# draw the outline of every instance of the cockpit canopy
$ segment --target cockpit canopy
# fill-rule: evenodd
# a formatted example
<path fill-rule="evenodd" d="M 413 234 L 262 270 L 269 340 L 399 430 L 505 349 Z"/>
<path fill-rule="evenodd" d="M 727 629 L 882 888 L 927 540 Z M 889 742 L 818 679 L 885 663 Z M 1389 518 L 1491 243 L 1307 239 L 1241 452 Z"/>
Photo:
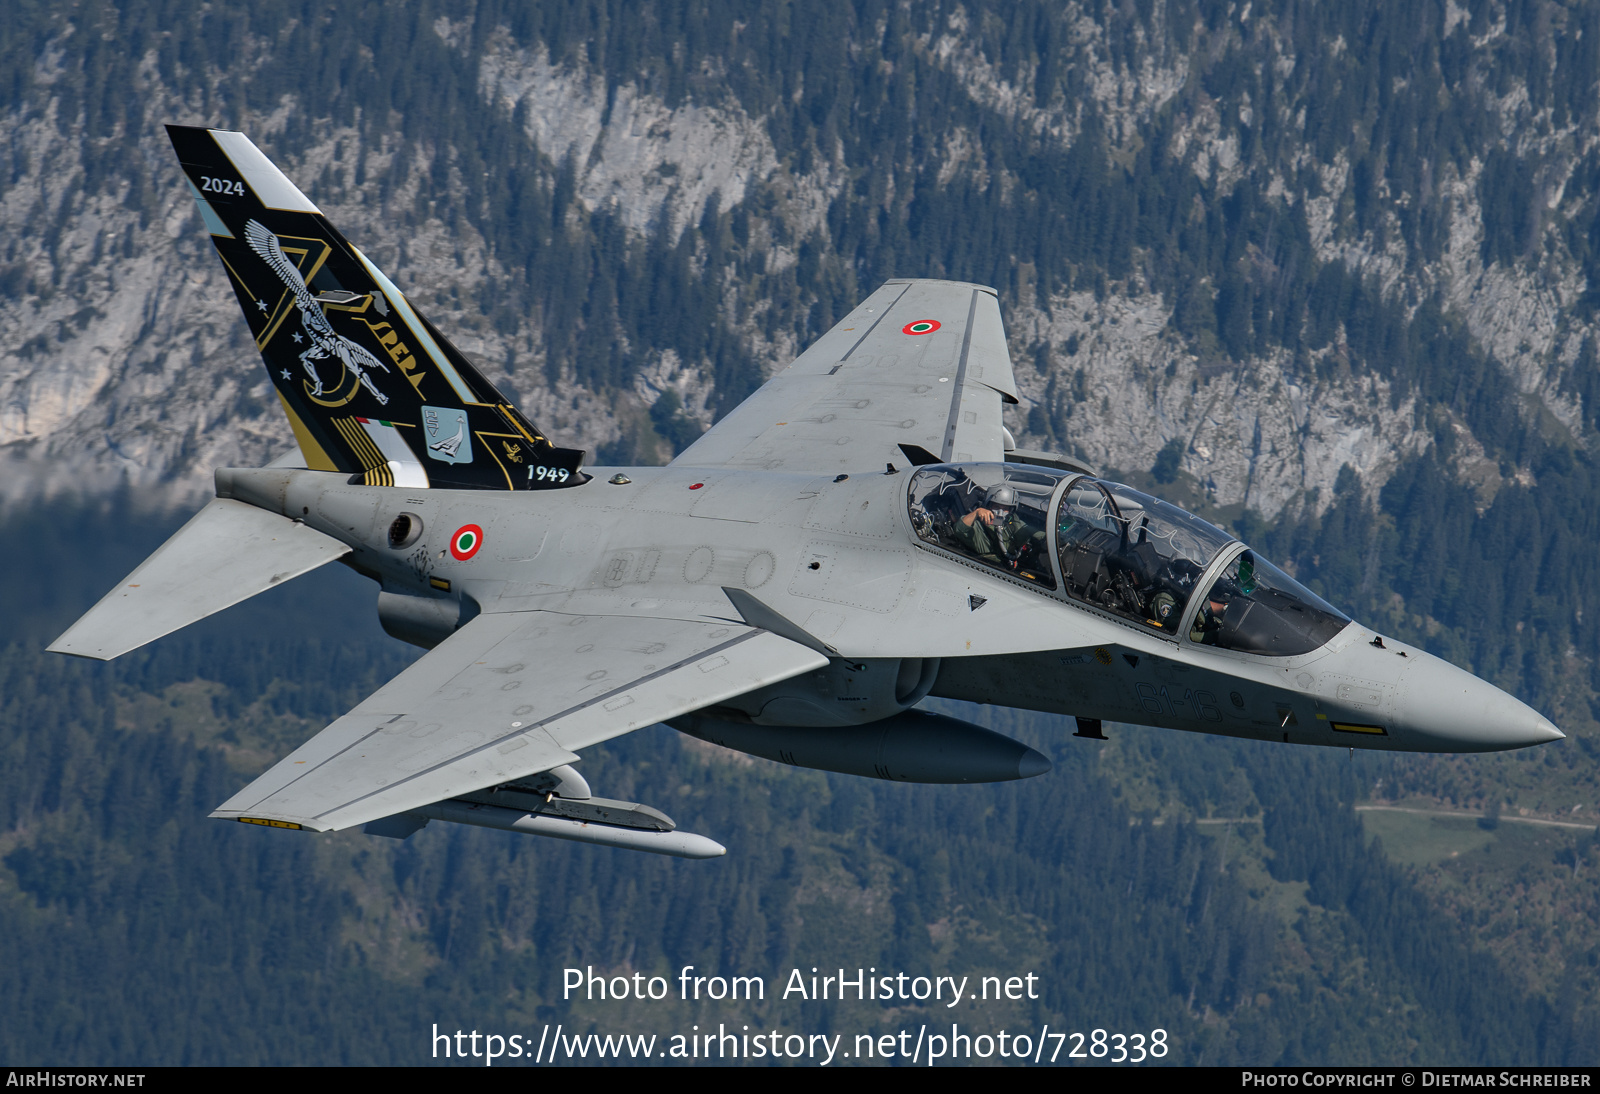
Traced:
<path fill-rule="evenodd" d="M 1067 475 L 1054 470 L 1015 464 L 945 465 L 922 470 L 913 476 L 910 495 L 910 519 L 920 539 L 997 569 L 1001 569 L 1044 589 L 1058 588 L 1050 558 L 1047 529 L 1052 498 Z"/>
<path fill-rule="evenodd" d="M 1309 652 L 1327 643 L 1350 619 L 1217 527 L 1175 506 L 1120 484 L 1050 468 L 1017 464 L 966 464 L 925 467 L 912 476 L 908 503 L 912 525 L 921 541 L 1174 638 L 1248 653 L 1283 656 Z"/>
<path fill-rule="evenodd" d="M 1068 596 L 1176 636 L 1185 605 L 1212 559 L 1234 541 L 1218 528 L 1167 503 L 1121 485 L 1083 477 L 1072 484 L 1063 497 L 1057 516 L 1058 550 Z"/>

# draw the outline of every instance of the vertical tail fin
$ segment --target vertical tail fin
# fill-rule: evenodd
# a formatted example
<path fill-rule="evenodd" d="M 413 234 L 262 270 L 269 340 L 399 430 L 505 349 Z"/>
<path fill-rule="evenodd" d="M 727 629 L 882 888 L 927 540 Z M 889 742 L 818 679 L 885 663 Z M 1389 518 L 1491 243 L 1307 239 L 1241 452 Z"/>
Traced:
<path fill-rule="evenodd" d="M 559 488 L 587 481 L 580 469 L 583 451 L 556 448 L 427 321 L 373 264 L 329 223 L 318 208 L 242 133 L 169 125 L 167 131 L 309 467 L 350 473 L 373 485 L 505 490 Z"/>

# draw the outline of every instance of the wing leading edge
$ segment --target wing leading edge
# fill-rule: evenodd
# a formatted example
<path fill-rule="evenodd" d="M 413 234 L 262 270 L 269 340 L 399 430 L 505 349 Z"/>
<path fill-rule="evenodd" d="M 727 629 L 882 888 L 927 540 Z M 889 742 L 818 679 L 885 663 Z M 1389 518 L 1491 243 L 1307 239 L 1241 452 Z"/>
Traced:
<path fill-rule="evenodd" d="M 1002 403 L 1019 401 L 994 289 L 967 283 L 929 280 L 894 280 L 881 287 L 788 366 L 673 461 L 687 466 L 828 473 L 859 471 L 902 459 L 900 444 L 921 447 L 945 461 L 1000 461 L 1009 445 L 1001 417 Z"/>
<path fill-rule="evenodd" d="M 735 625 L 666 619 L 572 615 L 538 611 L 480 616 L 216 809 L 212 817 L 282 822 L 318 830 L 342 829 L 535 774 L 578 759 L 579 749 L 825 665 L 823 655 L 765 631 Z"/>

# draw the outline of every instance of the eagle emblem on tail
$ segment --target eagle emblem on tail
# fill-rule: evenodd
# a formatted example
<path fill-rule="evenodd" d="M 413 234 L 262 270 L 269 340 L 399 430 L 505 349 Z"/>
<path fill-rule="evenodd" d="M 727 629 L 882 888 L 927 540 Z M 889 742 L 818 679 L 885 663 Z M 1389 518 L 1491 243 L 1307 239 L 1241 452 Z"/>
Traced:
<path fill-rule="evenodd" d="M 293 262 L 285 254 L 277 237 L 256 220 L 252 219 L 246 224 L 244 232 L 248 245 L 292 292 L 301 317 L 303 329 L 310 345 L 298 356 L 313 386 L 312 396 L 321 396 L 325 388 L 316 366 L 317 361 L 338 360 L 370 391 L 380 404 L 387 404 L 389 400 L 380 390 L 371 376 L 371 369 L 389 371 L 388 366 L 358 344 L 336 333 Z"/>

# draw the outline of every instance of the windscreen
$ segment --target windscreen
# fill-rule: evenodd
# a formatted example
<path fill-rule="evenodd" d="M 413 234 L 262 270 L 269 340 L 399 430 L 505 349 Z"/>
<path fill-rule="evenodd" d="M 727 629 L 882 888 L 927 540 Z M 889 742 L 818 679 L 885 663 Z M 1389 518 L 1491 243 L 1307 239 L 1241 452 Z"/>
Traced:
<path fill-rule="evenodd" d="M 1325 645 L 1351 620 L 1267 561 L 1248 550 L 1229 563 L 1207 593 L 1191 628 L 1191 640 L 1205 644 L 1255 654 L 1285 656 L 1306 653 Z"/>

